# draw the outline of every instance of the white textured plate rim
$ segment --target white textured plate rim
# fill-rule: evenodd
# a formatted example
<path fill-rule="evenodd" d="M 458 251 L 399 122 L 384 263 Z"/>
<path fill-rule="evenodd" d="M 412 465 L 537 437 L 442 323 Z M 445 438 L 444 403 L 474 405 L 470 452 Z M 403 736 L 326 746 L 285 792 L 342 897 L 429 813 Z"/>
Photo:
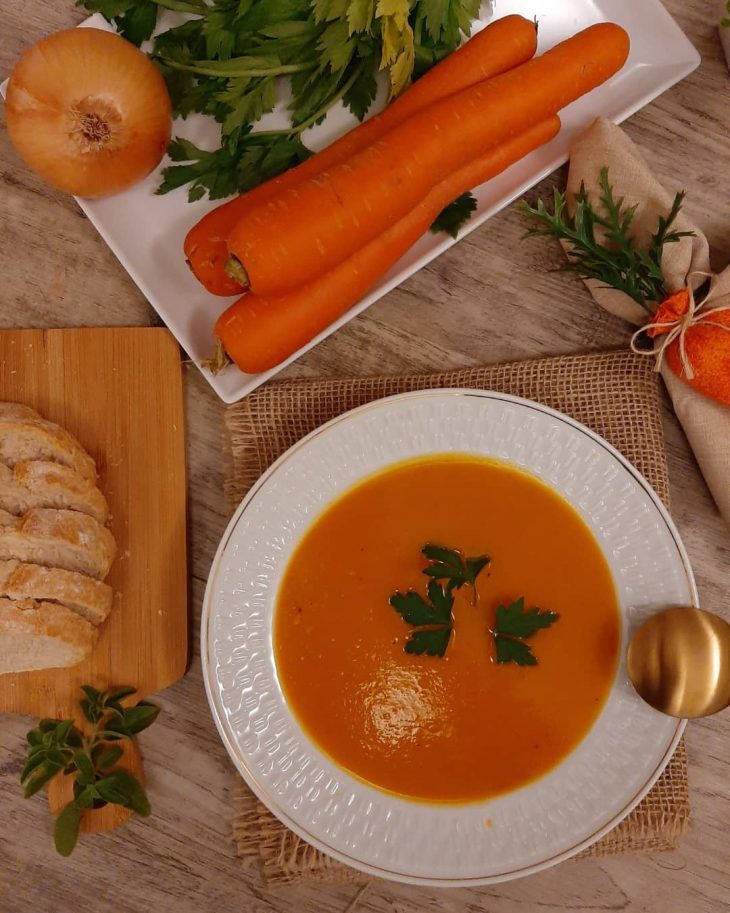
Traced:
<path fill-rule="evenodd" d="M 212 614 L 211 597 L 219 567 L 230 538 L 245 509 L 278 468 L 311 440 L 354 415 L 384 407 L 393 402 L 440 396 L 465 396 L 498 400 L 538 411 L 559 421 L 584 434 L 609 453 L 640 486 L 663 521 L 673 541 L 686 575 L 693 605 L 698 605 L 699 599 L 690 561 L 680 535 L 664 504 L 646 479 L 613 445 L 591 429 L 566 414 L 534 401 L 502 392 L 462 388 L 438 388 L 402 393 L 372 401 L 335 417 L 312 431 L 289 448 L 263 473 L 242 500 L 228 524 L 213 558 L 204 596 L 201 617 L 201 664 L 205 690 L 216 727 L 234 765 L 254 794 L 280 821 L 301 838 L 323 852 L 356 869 L 374 876 L 409 884 L 437 887 L 463 887 L 501 883 L 530 875 L 551 867 L 574 856 L 590 846 L 616 826 L 641 802 L 659 778 L 673 754 L 686 727 L 686 720 L 678 720 L 675 731 L 663 755 L 643 785 L 631 799 L 602 826 L 573 846 L 555 855 L 519 869 L 480 877 L 462 877 L 451 879 L 422 877 L 365 863 L 314 836 L 292 819 L 259 784 L 227 732 L 211 679 L 211 661 L 208 632 Z"/>

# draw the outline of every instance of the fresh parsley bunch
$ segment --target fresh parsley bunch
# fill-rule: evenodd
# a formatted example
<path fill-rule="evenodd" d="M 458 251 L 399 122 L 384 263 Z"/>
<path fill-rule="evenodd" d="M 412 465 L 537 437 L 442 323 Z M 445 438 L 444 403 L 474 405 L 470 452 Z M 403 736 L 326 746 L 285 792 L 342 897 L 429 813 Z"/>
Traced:
<path fill-rule="evenodd" d="M 123 755 L 122 747 L 112 744 L 123 739 L 131 740 L 155 721 L 159 708 L 142 701 L 135 706 L 125 707 L 120 702 L 136 692 L 134 688 L 123 688 L 108 692 L 101 692 L 89 686 L 82 686 L 85 697 L 80 703 L 84 717 L 91 726 L 88 735 L 77 729 L 72 720 L 42 719 L 38 726 L 27 734 L 29 749 L 26 763 L 21 775 L 21 783 L 25 785 L 25 798 L 32 796 L 59 774 L 74 776 L 74 799 L 63 808 L 55 822 L 54 837 L 56 849 L 64 856 L 70 855 L 76 845 L 83 810 L 110 804 L 120 805 L 143 817 L 150 815 L 150 805 L 143 786 L 135 776 L 117 766 Z"/>
<path fill-rule="evenodd" d="M 85 9 L 105 15 L 124 37 L 138 45 L 153 36 L 161 9 L 191 14 L 186 22 L 154 35 L 151 54 L 165 76 L 176 116 L 184 117 L 193 112 L 211 115 L 221 126 L 221 147 L 211 151 L 202 150 L 186 139 L 174 139 L 168 151 L 174 164 L 166 169 L 159 193 L 189 184 L 189 199 L 196 200 L 207 194 L 214 200 L 251 189 L 302 161 L 312 153 L 300 140 L 305 129 L 321 122 L 333 106 L 341 101 L 362 121 L 377 94 L 377 72 L 387 71 L 391 97 L 457 47 L 479 13 L 480 0 L 77 0 Z M 254 131 L 255 124 L 276 105 L 279 78 L 289 79 L 291 126 L 280 130 Z M 461 200 L 460 207 L 449 214 L 442 228 L 454 235 L 471 210 L 469 201 Z"/>

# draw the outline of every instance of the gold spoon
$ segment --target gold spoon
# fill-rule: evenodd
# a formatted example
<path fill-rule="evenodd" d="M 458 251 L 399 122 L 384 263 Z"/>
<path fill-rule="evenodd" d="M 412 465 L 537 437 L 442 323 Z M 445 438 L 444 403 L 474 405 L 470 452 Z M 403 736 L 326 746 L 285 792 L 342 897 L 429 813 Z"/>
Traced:
<path fill-rule="evenodd" d="M 730 705 L 730 625 L 719 616 L 694 608 L 676 607 L 654 614 L 636 630 L 629 643 L 627 659 L 628 675 L 640 696 L 653 707 L 666 714 L 682 718 L 702 717 L 719 712 Z"/>

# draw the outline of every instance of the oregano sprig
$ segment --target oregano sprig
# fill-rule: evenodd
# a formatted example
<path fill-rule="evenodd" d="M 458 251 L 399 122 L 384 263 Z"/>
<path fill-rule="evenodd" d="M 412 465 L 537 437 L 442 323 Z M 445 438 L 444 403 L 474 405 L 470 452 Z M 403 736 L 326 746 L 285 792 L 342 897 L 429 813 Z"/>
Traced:
<path fill-rule="evenodd" d="M 74 797 L 62 810 L 55 822 L 54 840 L 57 851 L 64 856 L 70 855 L 77 842 L 82 815 L 85 809 L 101 807 L 106 804 L 116 804 L 144 817 L 150 815 L 150 805 L 143 786 L 133 774 L 117 767 L 124 750 L 113 743 L 124 739 L 131 740 L 155 721 L 160 709 L 142 700 L 134 706 L 123 706 L 122 701 L 135 693 L 136 689 L 128 687 L 103 692 L 87 685 L 81 687 L 85 697 L 80 701 L 83 716 L 90 725 L 87 734 L 76 727 L 73 720 L 42 719 L 36 728 L 27 733 L 28 755 L 20 780 L 25 786 L 25 795 L 28 799 L 59 774 L 74 776 Z"/>

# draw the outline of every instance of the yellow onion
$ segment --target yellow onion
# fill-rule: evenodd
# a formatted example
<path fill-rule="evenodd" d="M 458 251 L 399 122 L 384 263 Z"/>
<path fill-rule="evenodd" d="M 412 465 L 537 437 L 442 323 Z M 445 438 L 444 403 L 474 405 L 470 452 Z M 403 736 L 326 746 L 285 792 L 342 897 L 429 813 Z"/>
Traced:
<path fill-rule="evenodd" d="M 6 116 L 10 138 L 24 161 L 52 186 L 79 196 L 100 197 L 120 192 L 148 175 L 161 160 L 171 137 L 171 107 L 162 75 L 144 53 L 118 35 L 98 29 L 78 28 L 62 31 L 40 41 L 25 53 L 14 69 L 7 89 Z"/>

